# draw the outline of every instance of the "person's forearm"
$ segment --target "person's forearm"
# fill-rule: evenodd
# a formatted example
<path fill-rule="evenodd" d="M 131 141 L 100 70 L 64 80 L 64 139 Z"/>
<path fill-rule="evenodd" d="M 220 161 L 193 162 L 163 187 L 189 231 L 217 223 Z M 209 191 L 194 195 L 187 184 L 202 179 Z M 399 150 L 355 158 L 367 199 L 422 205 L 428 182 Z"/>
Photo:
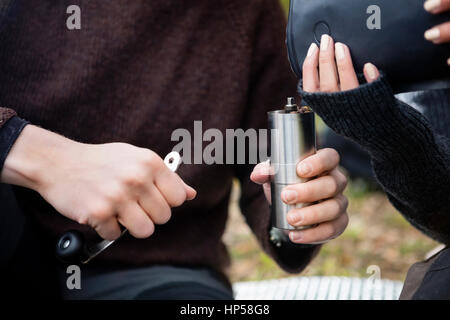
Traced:
<path fill-rule="evenodd" d="M 405 155 L 405 159 L 410 157 L 409 161 L 403 161 L 399 158 L 388 161 L 373 159 L 373 166 L 376 177 L 383 187 L 392 203 L 405 217 L 410 223 L 434 239 L 443 243 L 450 244 L 450 200 L 448 196 L 450 192 L 450 142 L 442 137 L 435 136 L 436 141 L 432 141 L 429 145 L 424 146 L 424 150 L 417 150 L 418 156 L 410 155 Z"/>
<path fill-rule="evenodd" d="M 50 168 L 54 168 L 58 166 L 60 161 L 64 161 L 65 157 L 70 156 L 72 148 L 70 148 L 78 143 L 47 130 L 31 125 L 27 125 L 23 130 L 15 142 L 6 159 L 0 177 L 0 182 L 15 185 L 21 186 L 38 191 L 46 181 L 46 174 Z"/>
<path fill-rule="evenodd" d="M 176 207 L 195 197 L 196 191 L 190 187 L 175 173 L 166 166 L 162 158 L 150 150 L 123 143 L 91 144 L 84 144 L 76 142 L 46 130 L 33 126 L 27 126 L 16 140 L 7 157 L 1 175 L 1 182 L 22 186 L 37 191 L 57 212 L 74 221 L 91 226 L 104 239 L 113 240 L 118 238 L 121 233 L 120 225 L 126 228 L 132 236 L 139 238 L 148 238 L 154 231 L 154 224 L 165 224 L 171 218 L 171 208 Z"/>
<path fill-rule="evenodd" d="M 307 93 L 300 91 L 304 99 L 323 119 L 336 132 L 350 138 L 364 147 L 370 153 L 374 170 L 377 178 L 393 204 L 411 223 L 435 239 L 448 243 L 450 239 L 450 224 L 448 216 L 450 185 L 450 142 L 446 138 L 439 139 L 425 118 L 418 112 L 409 106 L 395 99 L 386 79 L 382 78 L 374 83 L 362 85 L 356 89 L 348 91 L 333 93 Z"/>

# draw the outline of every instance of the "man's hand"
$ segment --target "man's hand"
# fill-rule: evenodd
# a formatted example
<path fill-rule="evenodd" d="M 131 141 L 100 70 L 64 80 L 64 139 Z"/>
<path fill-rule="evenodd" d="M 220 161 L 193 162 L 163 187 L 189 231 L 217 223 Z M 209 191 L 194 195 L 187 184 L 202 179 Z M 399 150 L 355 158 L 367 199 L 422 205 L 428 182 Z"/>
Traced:
<path fill-rule="evenodd" d="M 72 220 L 89 225 L 104 239 L 113 240 L 119 237 L 121 231 L 119 225 L 126 227 L 133 236 L 139 238 L 149 237 L 154 231 L 154 224 L 164 224 L 171 218 L 171 207 L 176 207 L 195 197 L 196 191 L 185 184 L 179 176 L 168 169 L 161 158 L 151 150 L 140 148 L 124 143 L 114 143 L 98 145 L 81 144 L 40 128 L 28 124 L 19 136 L 8 156 L 1 174 L 1 182 L 24 186 L 39 192 L 58 212 Z"/>
<path fill-rule="evenodd" d="M 426 31 L 424 36 L 427 40 L 431 41 L 436 44 L 446 43 L 450 42 L 450 21 L 434 27 Z M 450 0 L 427 0 L 424 4 L 424 9 L 433 14 L 439 14 L 450 10 Z M 447 61 L 447 64 L 450 65 L 450 56 Z"/>
<path fill-rule="evenodd" d="M 316 243 L 324 243 L 339 236 L 345 229 L 348 223 L 348 216 L 346 211 L 348 204 L 347 198 L 342 194 L 347 184 L 347 178 L 338 170 L 339 158 L 338 153 L 333 149 L 322 149 L 315 154 L 305 159 L 298 164 L 297 169 L 297 176 L 304 178 L 312 178 L 307 182 L 288 186 L 282 191 L 281 198 L 286 204 L 294 205 L 300 203 L 305 203 L 320 202 L 307 207 L 292 209 L 288 214 L 288 223 L 295 227 L 314 225 L 318 225 L 309 229 L 295 231 L 289 233 L 290 240 L 295 243 L 311 244 Z M 264 162 L 257 165 L 251 175 L 251 180 L 256 183 L 263 185 L 264 191 L 270 204 L 270 166 L 268 162 Z"/>

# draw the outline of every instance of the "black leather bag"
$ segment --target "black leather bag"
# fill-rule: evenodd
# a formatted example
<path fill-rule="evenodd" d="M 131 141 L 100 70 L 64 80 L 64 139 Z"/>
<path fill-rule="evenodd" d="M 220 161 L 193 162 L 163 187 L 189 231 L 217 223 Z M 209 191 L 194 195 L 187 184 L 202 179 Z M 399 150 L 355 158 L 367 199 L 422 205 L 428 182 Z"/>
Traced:
<path fill-rule="evenodd" d="M 348 45 L 352 53 L 353 62 L 357 73 L 362 73 L 363 64 L 371 62 L 386 74 L 393 88 L 396 93 L 414 91 L 445 88 L 450 88 L 450 67 L 445 63 L 450 56 L 450 44 L 444 44 L 436 45 L 424 39 L 424 32 L 432 27 L 450 20 L 450 13 L 446 12 L 439 15 L 433 15 L 424 10 L 423 6 L 424 0 L 291 0 L 287 32 L 287 43 L 289 59 L 294 72 L 301 78 L 301 68 L 311 42 L 316 42 L 319 46 L 322 33 L 326 33 L 332 36 L 336 42 L 342 42 Z"/>

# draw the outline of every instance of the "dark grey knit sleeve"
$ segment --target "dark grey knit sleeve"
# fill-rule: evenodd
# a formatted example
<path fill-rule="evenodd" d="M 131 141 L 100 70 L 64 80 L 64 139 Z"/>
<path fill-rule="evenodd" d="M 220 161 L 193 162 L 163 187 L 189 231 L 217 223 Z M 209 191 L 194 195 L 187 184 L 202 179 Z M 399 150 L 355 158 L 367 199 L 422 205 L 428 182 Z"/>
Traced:
<path fill-rule="evenodd" d="M 410 223 L 434 239 L 447 244 L 450 244 L 450 140 L 446 137 L 436 134 L 424 116 L 411 107 L 396 99 L 385 77 L 381 76 L 378 80 L 370 84 L 365 83 L 353 90 L 334 93 L 306 93 L 299 85 L 299 92 L 305 101 L 325 122 L 328 126 L 338 133 L 358 143 L 369 152 L 375 174 L 394 206 L 401 212 Z"/>
<path fill-rule="evenodd" d="M 1 118 L 0 119 L 0 172 L 2 171 L 4 163 L 12 147 L 19 136 L 23 129 L 28 123 L 27 121 L 20 118 L 13 113 L 7 116 L 6 116 L 6 111 L 3 115 L 5 115 L 5 117 Z M 0 113 L 0 117 L 1 117 L 3 113 Z"/>

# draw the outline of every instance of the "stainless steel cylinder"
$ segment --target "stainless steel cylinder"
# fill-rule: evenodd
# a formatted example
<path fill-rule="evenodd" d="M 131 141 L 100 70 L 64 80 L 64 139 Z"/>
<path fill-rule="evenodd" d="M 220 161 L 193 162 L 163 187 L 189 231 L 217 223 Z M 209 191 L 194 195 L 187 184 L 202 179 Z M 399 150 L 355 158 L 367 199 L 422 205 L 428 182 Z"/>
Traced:
<path fill-rule="evenodd" d="M 288 102 L 284 109 L 271 112 L 268 113 L 271 142 L 271 197 L 272 201 L 271 210 L 273 227 L 287 231 L 292 230 L 304 229 L 306 227 L 295 228 L 287 222 L 287 214 L 293 207 L 303 207 L 310 204 L 287 205 L 281 199 L 281 191 L 288 185 L 306 182 L 305 180 L 298 177 L 296 170 L 297 164 L 306 157 L 315 153 L 316 149 L 315 126 L 314 113 L 307 107 L 298 108 L 293 102 L 294 98 L 288 98 Z"/>

